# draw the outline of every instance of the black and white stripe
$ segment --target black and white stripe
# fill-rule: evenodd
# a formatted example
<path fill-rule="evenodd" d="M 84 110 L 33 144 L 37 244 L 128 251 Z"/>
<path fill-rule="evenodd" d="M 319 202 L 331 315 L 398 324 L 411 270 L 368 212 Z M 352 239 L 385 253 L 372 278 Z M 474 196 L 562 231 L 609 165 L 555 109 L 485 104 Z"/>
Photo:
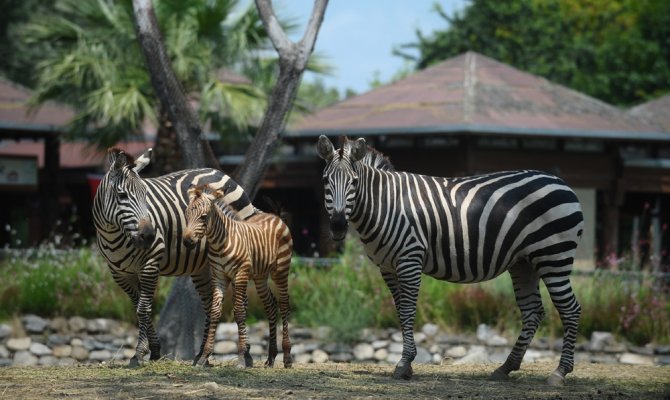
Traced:
<path fill-rule="evenodd" d="M 356 229 L 371 260 L 377 264 L 394 298 L 404 337 L 403 354 L 394 374 L 397 378 L 411 378 L 411 362 L 417 353 L 412 334 L 421 272 L 441 280 L 463 283 L 482 282 L 509 271 L 513 281 L 517 302 L 521 310 L 523 323 L 522 331 L 507 361 L 493 374 L 494 379 L 506 377 L 509 372 L 517 369 L 544 313 L 538 285 L 541 278 L 544 282 L 564 324 L 564 345 L 559 366 L 549 379 L 551 384 L 562 384 L 566 374 L 572 371 L 574 350 L 580 307 L 572 291 L 569 278 L 578 241 L 584 227 L 581 207 L 575 194 L 560 178 L 538 171 L 512 171 L 460 178 L 442 178 L 394 171 L 388 159 L 366 145 L 363 139 L 345 141 L 341 149 L 335 150 L 327 137 L 321 136 L 318 145 L 318 152 L 327 162 L 324 170 L 325 202 L 334 239 L 343 239 L 349 222 Z"/>
<path fill-rule="evenodd" d="M 245 219 L 257 213 L 245 192 L 231 179 L 221 171 L 209 168 L 185 170 L 154 178 L 143 179 L 138 174 L 149 162 L 151 149 L 136 160 L 118 148 L 109 149 L 111 166 L 98 187 L 93 206 L 93 218 L 97 233 L 97 245 L 102 255 L 106 260 L 114 279 L 129 296 L 137 312 L 139 324 L 139 337 L 135 356 L 131 360 L 131 365 L 137 365 L 149 351 L 151 360 L 160 358 L 160 345 L 151 320 L 152 301 L 159 275 L 190 275 L 201 298 L 207 316 L 212 300 L 212 289 L 210 279 L 210 270 L 207 263 L 207 247 L 204 237 L 191 250 L 182 245 L 182 236 L 185 226 L 185 211 L 188 200 L 187 190 L 191 184 L 209 184 L 213 187 L 222 189 L 226 193 L 224 201 L 237 211 L 240 218 Z M 210 322 L 207 318 L 204 336 L 208 331 Z"/>

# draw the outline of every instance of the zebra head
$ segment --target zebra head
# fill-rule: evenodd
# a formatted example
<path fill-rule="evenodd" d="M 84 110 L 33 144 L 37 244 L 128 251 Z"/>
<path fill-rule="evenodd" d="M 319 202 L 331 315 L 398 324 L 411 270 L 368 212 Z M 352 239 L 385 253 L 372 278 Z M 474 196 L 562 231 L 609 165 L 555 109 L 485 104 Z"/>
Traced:
<path fill-rule="evenodd" d="M 217 198 L 222 197 L 223 193 L 219 190 L 214 191 L 207 185 L 196 186 L 191 185 L 188 190 L 189 203 L 185 211 L 186 223 L 186 227 L 183 234 L 182 239 L 184 246 L 190 249 L 194 248 L 199 241 L 203 239 L 207 228 L 207 219 L 212 209 L 214 202 Z"/>
<path fill-rule="evenodd" d="M 156 236 L 155 228 L 151 220 L 147 204 L 147 186 L 138 174 L 150 162 L 151 148 L 136 160 L 122 150 L 112 147 L 108 152 L 111 164 L 109 170 L 103 180 L 96 196 L 101 196 L 106 219 L 116 225 L 131 242 L 133 246 L 143 249 L 148 249 L 152 244 Z"/>
<path fill-rule="evenodd" d="M 319 156 L 327 162 L 323 174 L 325 201 L 325 207 L 330 219 L 330 226 L 331 234 L 334 240 L 343 240 L 346 235 L 349 218 L 354 207 L 358 182 L 358 175 L 354 166 L 356 162 L 364 158 L 367 152 L 366 142 L 362 137 L 354 141 L 345 139 L 341 149 L 335 150 L 331 141 L 326 136 L 322 135 L 318 139 L 317 149 Z"/>

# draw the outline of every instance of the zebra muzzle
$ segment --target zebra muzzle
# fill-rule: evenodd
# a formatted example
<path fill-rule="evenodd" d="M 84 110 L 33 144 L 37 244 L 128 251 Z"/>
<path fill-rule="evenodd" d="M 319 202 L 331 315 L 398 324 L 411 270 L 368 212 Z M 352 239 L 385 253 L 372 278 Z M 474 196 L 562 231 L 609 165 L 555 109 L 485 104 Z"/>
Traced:
<path fill-rule="evenodd" d="M 331 235 L 333 239 L 338 241 L 344 239 L 346 235 L 348 226 L 348 222 L 345 216 L 345 212 L 339 212 L 335 211 L 330 219 L 330 227 Z"/>
<path fill-rule="evenodd" d="M 155 229 L 152 224 L 150 220 L 147 218 L 140 220 L 138 225 L 138 229 L 137 233 L 133 237 L 133 244 L 137 247 L 141 248 L 146 249 L 150 248 L 156 238 L 156 234 Z"/>

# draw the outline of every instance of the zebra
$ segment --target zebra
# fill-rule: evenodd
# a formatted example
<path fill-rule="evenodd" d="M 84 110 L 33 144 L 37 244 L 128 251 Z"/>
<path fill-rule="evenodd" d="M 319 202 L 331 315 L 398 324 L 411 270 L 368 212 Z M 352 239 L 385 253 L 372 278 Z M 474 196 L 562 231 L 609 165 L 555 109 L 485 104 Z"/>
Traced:
<path fill-rule="evenodd" d="M 583 217 L 580 204 L 575 194 L 560 178 L 542 172 L 527 170 L 501 172 L 458 178 L 443 178 L 395 171 L 387 157 L 367 145 L 364 139 L 350 140 L 345 138 L 342 147 L 336 150 L 328 138 L 323 135 L 318 139 L 317 152 L 326 162 L 323 172 L 325 207 L 330 219 L 330 228 L 333 239 L 341 240 L 345 237 L 349 222 L 359 234 L 367 255 L 379 268 L 382 276 L 392 295 L 403 333 L 403 354 L 394 371 L 394 378 L 410 379 L 413 373 L 411 363 L 416 355 L 413 331 L 421 273 L 449 282 L 470 283 L 493 279 L 506 271 L 510 273 L 523 324 L 521 333 L 506 361 L 492 373 L 491 379 L 506 379 L 511 371 L 517 370 L 544 314 L 539 288 L 540 279 L 545 283 L 553 303 L 560 315 L 564 329 L 562 352 L 559 365 L 546 380 L 551 385 L 564 385 L 566 374 L 573 370 L 575 343 L 581 308 L 573 293 L 569 278 L 577 245 L 583 229 Z"/>
<path fill-rule="evenodd" d="M 279 296 L 279 307 L 282 318 L 282 340 L 283 362 L 286 369 L 292 367 L 291 347 L 288 328 L 288 322 L 290 311 L 289 303 L 288 280 L 293 244 L 290 230 L 279 216 L 267 213 L 260 213 L 246 220 L 242 220 L 223 203 L 224 193 L 221 189 L 214 190 L 210 185 L 191 186 L 188 191 L 189 201 L 185 214 L 187 223 L 183 235 L 184 246 L 192 247 L 206 236 L 210 251 L 208 255 L 212 273 L 214 290 L 210 313 L 210 321 L 218 323 L 225 291 L 231 282 L 234 292 L 234 314 L 238 327 L 238 367 L 253 367 L 253 361 L 250 355 L 245 323 L 246 315 L 248 279 L 253 280 L 269 321 L 269 354 L 264 366 L 272 367 L 278 351 L 276 334 L 277 316 L 276 300 L 269 288 L 267 280 L 270 275 L 276 285 Z M 212 325 L 207 337 L 202 356 L 207 357 L 212 352 L 215 329 Z"/>
<path fill-rule="evenodd" d="M 130 361 L 129 366 L 138 366 L 146 354 L 150 352 L 150 360 L 160 359 L 160 344 L 151 319 L 152 303 L 159 275 L 168 276 L 190 275 L 203 303 L 205 311 L 209 310 L 212 299 L 210 270 L 207 263 L 207 248 L 205 240 L 200 240 L 191 250 L 182 245 L 181 236 L 185 226 L 186 191 L 191 183 L 207 183 L 226 192 L 224 200 L 236 210 L 241 219 L 252 217 L 257 211 L 241 187 L 221 171 L 208 168 L 184 170 L 153 178 L 142 179 L 138 173 L 150 163 L 151 149 L 136 159 L 119 148 L 109 148 L 108 153 L 110 166 L 100 183 L 95 196 L 92 210 L 96 236 L 97 247 L 108 265 L 114 280 L 130 298 L 137 314 L 139 329 L 138 341 L 135 354 Z M 207 363 L 201 357 L 203 346 L 193 363 Z M 206 318 L 204 338 L 212 321 Z"/>

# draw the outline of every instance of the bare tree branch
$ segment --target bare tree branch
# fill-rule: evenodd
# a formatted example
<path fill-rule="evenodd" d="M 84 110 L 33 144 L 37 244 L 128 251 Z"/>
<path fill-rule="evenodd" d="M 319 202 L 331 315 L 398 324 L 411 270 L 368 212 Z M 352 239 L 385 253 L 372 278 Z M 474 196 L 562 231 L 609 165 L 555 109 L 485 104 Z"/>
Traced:
<path fill-rule="evenodd" d="M 269 165 L 269 160 L 272 155 L 280 133 L 284 130 L 287 117 L 292 107 L 304 71 L 315 44 L 328 2 L 328 0 L 316 0 L 309 22 L 302 40 L 297 44 L 289 40 L 277 19 L 272 7 L 271 0 L 256 0 L 256 5 L 264 25 L 279 55 L 279 75 L 268 102 L 268 105 L 261 124 L 255 137 L 245 155 L 245 162 L 238 167 L 233 175 L 238 183 L 244 188 L 251 198 L 255 196 L 264 175 Z"/>

